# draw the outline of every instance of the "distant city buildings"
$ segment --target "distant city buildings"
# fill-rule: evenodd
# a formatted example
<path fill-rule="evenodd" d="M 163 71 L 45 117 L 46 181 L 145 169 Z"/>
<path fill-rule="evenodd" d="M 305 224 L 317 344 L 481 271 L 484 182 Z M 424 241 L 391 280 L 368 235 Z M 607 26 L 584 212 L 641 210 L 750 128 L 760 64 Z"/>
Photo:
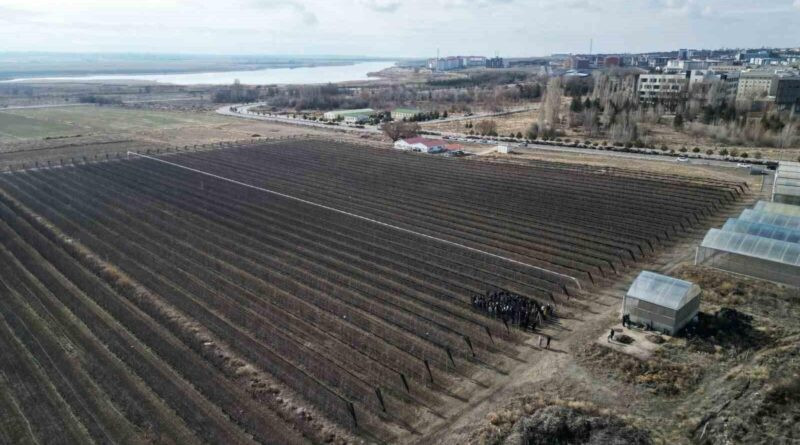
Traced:
<path fill-rule="evenodd" d="M 446 71 L 469 68 L 486 67 L 487 65 L 487 58 L 482 56 L 448 56 L 450 57 L 428 59 L 428 68 L 434 71 Z"/>
<path fill-rule="evenodd" d="M 486 62 L 486 67 L 489 68 L 505 68 L 504 59 L 499 57 L 493 57 L 495 58 L 488 59 Z"/>

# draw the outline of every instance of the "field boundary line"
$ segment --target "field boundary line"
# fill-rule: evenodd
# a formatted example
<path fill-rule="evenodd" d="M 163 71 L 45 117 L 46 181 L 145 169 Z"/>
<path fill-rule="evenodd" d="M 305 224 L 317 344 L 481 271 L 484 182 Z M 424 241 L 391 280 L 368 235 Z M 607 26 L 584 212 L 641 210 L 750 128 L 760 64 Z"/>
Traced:
<path fill-rule="evenodd" d="M 190 167 L 155 157 L 134 152 L 128 150 L 127 154 L 129 157 L 132 155 L 163 163 L 169 165 L 218 179 L 249 188 L 296 201 L 306 204 L 355 218 L 389 228 L 446 244 L 522 266 L 554 275 L 570 280 L 577 285 L 578 290 L 582 290 L 582 286 L 577 278 L 500 255 L 485 251 L 462 244 L 391 224 L 308 200 L 243 182 Z"/>

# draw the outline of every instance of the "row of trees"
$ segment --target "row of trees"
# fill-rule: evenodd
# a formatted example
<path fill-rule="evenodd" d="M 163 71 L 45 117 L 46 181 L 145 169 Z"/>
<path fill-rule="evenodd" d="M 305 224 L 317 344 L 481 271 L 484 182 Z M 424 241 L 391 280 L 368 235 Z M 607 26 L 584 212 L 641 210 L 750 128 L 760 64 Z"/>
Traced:
<path fill-rule="evenodd" d="M 641 124 L 658 125 L 671 125 L 678 131 L 700 138 L 710 138 L 718 142 L 735 145 L 755 144 L 767 146 L 790 147 L 797 143 L 798 118 L 794 113 L 775 111 L 764 113 L 760 119 L 752 119 L 749 105 L 737 102 L 732 90 L 726 87 L 723 81 L 703 82 L 694 85 L 676 97 L 654 103 L 639 103 L 636 90 L 636 78 L 633 73 L 611 72 L 584 78 L 563 79 L 554 77 L 549 80 L 541 104 L 538 120 L 529 127 L 526 136 L 555 137 L 562 135 L 567 128 L 579 130 L 588 137 L 606 137 L 615 143 L 643 145 L 643 139 L 648 139 L 648 129 Z"/>

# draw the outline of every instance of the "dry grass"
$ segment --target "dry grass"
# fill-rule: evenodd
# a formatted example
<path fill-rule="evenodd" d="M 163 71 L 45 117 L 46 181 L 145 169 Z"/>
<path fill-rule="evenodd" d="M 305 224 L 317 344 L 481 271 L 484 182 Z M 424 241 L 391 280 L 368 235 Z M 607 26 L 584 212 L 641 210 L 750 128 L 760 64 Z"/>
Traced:
<path fill-rule="evenodd" d="M 519 132 L 525 135 L 526 131 L 531 124 L 537 121 L 539 112 L 535 110 L 516 113 L 507 115 L 482 118 L 477 118 L 458 121 L 444 122 L 428 122 L 422 123 L 422 127 L 426 130 L 447 132 L 468 134 L 470 129 L 465 126 L 468 121 L 474 125 L 483 120 L 491 120 L 497 122 L 497 131 L 500 136 L 507 136 L 512 132 L 515 134 Z"/>
<path fill-rule="evenodd" d="M 654 394 L 669 396 L 676 396 L 685 393 L 696 385 L 702 376 L 702 370 L 695 365 L 686 363 L 675 363 L 661 357 L 657 354 L 649 360 L 642 360 L 598 344 L 593 343 L 583 350 L 579 357 L 579 361 L 599 375 L 603 375 L 642 387 Z"/>

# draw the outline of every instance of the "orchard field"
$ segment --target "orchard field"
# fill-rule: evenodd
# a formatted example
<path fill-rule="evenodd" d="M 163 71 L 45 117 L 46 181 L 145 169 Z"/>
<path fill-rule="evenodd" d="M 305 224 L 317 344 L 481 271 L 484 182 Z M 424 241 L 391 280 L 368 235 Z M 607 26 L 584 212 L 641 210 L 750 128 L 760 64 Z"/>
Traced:
<path fill-rule="evenodd" d="M 557 308 L 541 332 L 556 332 L 560 315 L 580 316 L 587 294 L 650 257 L 748 192 L 742 183 L 543 162 L 523 166 L 430 156 L 317 140 L 296 140 L 199 152 L 183 152 L 0 174 L 0 411 L 0 442 L 123 443 L 317 443 L 361 438 L 390 443 L 417 437 L 470 402 L 470 396 L 518 363 L 531 335 L 472 309 L 473 296 L 503 289 Z"/>

